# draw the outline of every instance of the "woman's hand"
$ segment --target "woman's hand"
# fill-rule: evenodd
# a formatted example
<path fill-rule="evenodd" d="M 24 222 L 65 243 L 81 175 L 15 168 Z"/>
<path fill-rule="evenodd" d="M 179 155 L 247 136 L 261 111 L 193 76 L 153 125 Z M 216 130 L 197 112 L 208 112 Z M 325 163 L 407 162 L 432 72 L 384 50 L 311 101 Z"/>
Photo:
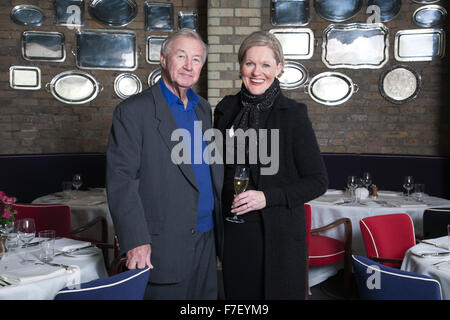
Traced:
<path fill-rule="evenodd" d="M 261 191 L 252 190 L 248 190 L 238 195 L 236 195 L 232 204 L 232 208 L 231 212 L 239 215 L 244 214 L 248 212 L 263 209 L 266 205 L 266 199 L 264 193 Z"/>

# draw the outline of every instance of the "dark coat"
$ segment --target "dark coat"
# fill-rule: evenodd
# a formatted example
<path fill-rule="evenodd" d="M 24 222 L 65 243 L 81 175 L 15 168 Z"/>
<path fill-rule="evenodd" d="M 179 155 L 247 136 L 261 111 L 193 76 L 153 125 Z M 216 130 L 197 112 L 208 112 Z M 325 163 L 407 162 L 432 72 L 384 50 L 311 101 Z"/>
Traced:
<path fill-rule="evenodd" d="M 258 182 L 258 190 L 264 191 L 267 205 L 262 211 L 264 230 L 265 256 L 265 299 L 305 299 L 306 257 L 306 239 L 304 207 L 304 203 L 309 201 L 321 195 L 327 190 L 328 180 L 326 171 L 312 126 L 307 114 L 307 107 L 303 104 L 299 103 L 280 94 L 275 101 L 267 122 L 266 129 L 279 129 L 279 171 L 273 175 L 260 175 Z M 233 96 L 227 96 L 217 105 L 214 115 L 214 127 L 220 130 L 224 136 L 226 129 L 229 129 L 241 106 L 239 93 Z"/>
<path fill-rule="evenodd" d="M 191 164 L 175 164 L 172 160 L 171 153 L 178 141 L 172 141 L 171 135 L 178 126 L 170 108 L 163 96 L 159 83 L 141 93 L 129 98 L 117 106 L 114 112 L 113 122 L 107 149 L 107 190 L 109 207 L 120 246 L 120 255 L 140 245 L 151 243 L 151 261 L 154 267 L 150 274 L 150 281 L 157 283 L 175 283 L 186 279 L 188 269 L 184 266 L 192 264 L 195 242 L 195 231 L 197 224 L 199 191 Z M 220 238 L 222 225 L 220 197 L 223 183 L 223 169 L 221 164 L 212 164 L 210 168 L 214 191 L 216 236 Z M 200 99 L 195 111 L 204 131 L 212 127 L 212 115 L 209 103 L 200 97 Z"/>

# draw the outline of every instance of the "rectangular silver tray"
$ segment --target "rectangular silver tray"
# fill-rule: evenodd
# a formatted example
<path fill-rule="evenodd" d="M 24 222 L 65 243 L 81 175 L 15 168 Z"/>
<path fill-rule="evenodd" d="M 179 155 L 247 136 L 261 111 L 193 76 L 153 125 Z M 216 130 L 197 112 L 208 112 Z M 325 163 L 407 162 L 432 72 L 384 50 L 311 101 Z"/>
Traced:
<path fill-rule="evenodd" d="M 72 28 L 84 26 L 84 0 L 55 0 L 53 6 L 53 20 L 55 25 L 60 26 L 66 26 Z"/>
<path fill-rule="evenodd" d="M 308 28 L 281 28 L 277 29 L 271 29 L 269 32 L 275 35 L 280 42 L 282 46 L 285 59 L 310 59 L 314 52 L 314 34 L 312 30 Z"/>
<path fill-rule="evenodd" d="M 145 30 L 149 31 L 158 32 L 173 32 L 174 19 L 173 14 L 174 11 L 173 4 L 169 2 L 168 3 L 156 2 L 144 2 L 145 20 Z"/>
<path fill-rule="evenodd" d="M 62 62 L 66 59 L 65 46 L 65 38 L 63 33 L 58 32 L 36 31 L 24 31 L 22 33 L 21 40 L 22 56 L 25 60 L 32 61 L 41 61 Z"/>
<path fill-rule="evenodd" d="M 78 30 L 76 34 L 76 40 L 77 44 L 76 53 L 76 63 L 78 68 L 90 70 L 94 69 L 103 70 L 112 70 L 133 71 L 138 68 L 137 45 L 136 33 L 132 31 L 100 30 Z"/>
<path fill-rule="evenodd" d="M 309 0 L 280 1 L 276 0 L 271 0 L 271 24 L 275 26 L 304 26 L 309 24 L 310 20 L 310 11 Z"/>
<path fill-rule="evenodd" d="M 165 36 L 148 36 L 147 39 L 146 46 L 146 50 L 147 54 L 146 57 L 146 61 L 151 64 L 159 64 L 160 62 L 160 58 L 161 48 L 162 44 L 166 38 Z"/>
<path fill-rule="evenodd" d="M 39 67 L 19 66 L 11 66 L 9 70 L 10 76 L 10 86 L 12 89 L 25 90 L 39 90 L 41 87 L 41 73 Z"/>
<path fill-rule="evenodd" d="M 352 24 L 331 24 L 323 31 L 322 40 L 322 62 L 329 68 L 341 68 L 360 69 L 364 68 L 373 69 L 377 69 L 386 64 L 389 58 L 389 30 L 381 23 L 366 24 L 360 23 L 354 23 Z"/>
<path fill-rule="evenodd" d="M 443 57 L 445 53 L 445 33 L 443 29 L 411 29 L 409 30 L 401 30 L 396 33 L 394 41 L 394 56 L 397 61 L 429 61 Z"/>

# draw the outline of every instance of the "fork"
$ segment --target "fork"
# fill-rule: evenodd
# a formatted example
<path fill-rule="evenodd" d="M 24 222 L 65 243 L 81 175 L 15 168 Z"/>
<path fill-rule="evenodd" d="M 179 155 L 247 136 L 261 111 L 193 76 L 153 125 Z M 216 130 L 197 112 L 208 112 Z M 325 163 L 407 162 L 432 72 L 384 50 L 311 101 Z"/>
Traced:
<path fill-rule="evenodd" d="M 59 264 L 55 263 L 47 262 L 40 260 L 41 261 L 36 261 L 35 264 L 45 264 L 56 267 L 61 267 L 65 269 L 65 270 L 69 270 L 70 266 L 63 264 Z"/>

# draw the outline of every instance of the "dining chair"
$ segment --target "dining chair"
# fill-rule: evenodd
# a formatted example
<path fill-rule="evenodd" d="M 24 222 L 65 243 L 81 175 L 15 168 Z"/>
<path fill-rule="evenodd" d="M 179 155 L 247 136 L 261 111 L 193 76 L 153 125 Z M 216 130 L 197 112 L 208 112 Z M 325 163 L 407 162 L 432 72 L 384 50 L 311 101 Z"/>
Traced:
<path fill-rule="evenodd" d="M 36 230 L 36 234 L 40 231 L 50 229 L 56 231 L 56 237 L 63 237 L 90 242 L 101 248 L 103 251 L 105 261 L 108 261 L 108 249 L 113 248 L 113 244 L 108 244 L 108 233 L 107 222 L 104 217 L 97 217 L 85 224 L 75 229 L 71 229 L 70 207 L 68 205 L 60 204 L 35 204 L 15 203 L 12 208 L 17 211 L 15 218 L 16 221 L 25 218 L 32 218 L 35 220 Z M 88 230 L 98 224 L 101 225 L 101 239 L 95 239 L 77 236 L 82 232 Z"/>
<path fill-rule="evenodd" d="M 429 208 L 424 210 L 423 219 L 423 231 L 424 239 L 430 239 L 444 236 L 448 234 L 447 227 L 450 223 L 450 207 L 445 207 L 447 208 L 441 207 L 443 208 Z"/>
<path fill-rule="evenodd" d="M 79 287 L 71 288 L 66 287 L 59 291 L 55 296 L 55 300 L 142 300 L 144 296 L 148 281 L 150 272 L 149 268 L 144 269 L 138 269 L 128 270 L 109 277 L 96 280 L 80 284 Z"/>
<path fill-rule="evenodd" d="M 347 218 L 342 218 L 322 227 L 311 229 L 311 206 L 308 204 L 304 204 L 307 236 L 306 240 L 308 248 L 307 269 L 307 277 L 309 270 L 309 266 L 321 266 L 334 264 L 343 261 L 344 263 L 344 294 L 345 298 L 350 298 L 352 285 L 352 269 L 351 265 L 352 243 L 352 227 L 351 220 Z M 344 225 L 345 237 L 344 241 L 336 239 L 319 234 L 320 233 L 340 226 Z"/>
<path fill-rule="evenodd" d="M 360 299 L 365 300 L 442 300 L 442 291 L 440 283 L 429 276 L 406 271 L 386 266 L 368 258 L 356 255 L 352 255 L 352 260 L 358 294 Z"/>
<path fill-rule="evenodd" d="M 366 250 L 367 257 L 371 259 L 391 267 L 399 268 L 401 264 L 406 251 L 416 244 L 413 221 L 409 215 L 405 213 L 400 213 L 396 214 L 390 214 L 367 217 L 360 220 L 360 227 Z"/>

